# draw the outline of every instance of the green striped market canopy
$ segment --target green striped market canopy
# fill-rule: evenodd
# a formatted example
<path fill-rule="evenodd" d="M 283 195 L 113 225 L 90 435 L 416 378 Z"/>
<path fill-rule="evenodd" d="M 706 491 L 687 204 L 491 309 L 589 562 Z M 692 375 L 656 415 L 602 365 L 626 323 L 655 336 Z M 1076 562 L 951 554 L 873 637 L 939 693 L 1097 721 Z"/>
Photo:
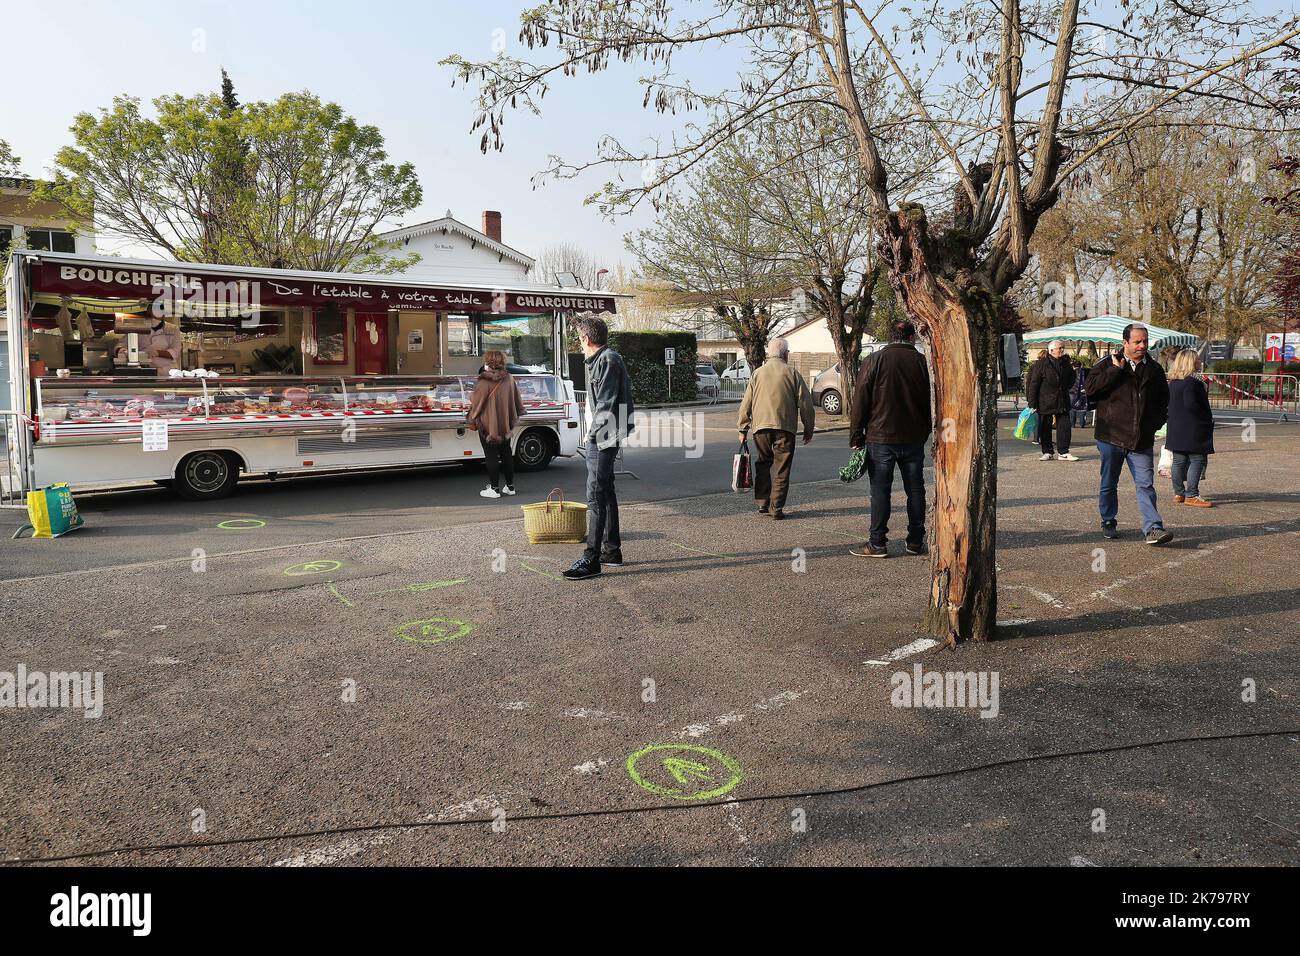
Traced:
<path fill-rule="evenodd" d="M 1116 315 L 1103 315 L 1074 322 L 1066 325 L 1036 330 L 1025 334 L 1022 339 L 1026 345 L 1045 345 L 1056 338 L 1066 342 L 1103 342 L 1117 345 L 1123 341 L 1122 330 L 1134 320 Z M 1193 334 L 1164 329 L 1147 323 L 1140 323 L 1147 327 L 1149 346 L 1153 350 L 1169 347 L 1197 348 L 1201 340 Z"/>

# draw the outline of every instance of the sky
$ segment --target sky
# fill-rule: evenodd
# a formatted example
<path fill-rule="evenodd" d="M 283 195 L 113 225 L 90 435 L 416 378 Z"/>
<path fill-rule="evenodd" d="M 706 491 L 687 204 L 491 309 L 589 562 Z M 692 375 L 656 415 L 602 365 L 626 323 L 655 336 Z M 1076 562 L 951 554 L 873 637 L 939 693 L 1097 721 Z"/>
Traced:
<path fill-rule="evenodd" d="M 607 169 L 533 189 L 532 178 L 555 153 L 572 162 L 593 158 L 600 136 L 613 135 L 634 151 L 685 122 L 644 109 L 638 77 L 647 72 L 645 65 L 615 63 L 602 74 L 555 78 L 538 117 L 520 111 L 506 114 L 504 153 L 480 153 L 479 134 L 468 131 L 474 116 L 475 87 L 452 86 L 453 72 L 437 62 L 453 52 L 472 60 L 489 59 L 503 43 L 507 53 L 529 56 L 518 42 L 519 12 L 538 0 L 251 0 L 0 0 L 8 81 L 0 103 L 0 135 L 20 158 L 25 175 L 47 175 L 57 149 L 72 142 L 67 129 L 75 114 L 107 107 L 115 94 L 131 94 L 147 102 L 160 95 L 218 90 L 222 66 L 230 73 L 241 101 L 271 100 L 288 91 L 309 90 L 383 132 L 391 161 L 414 163 L 423 188 L 424 203 L 401 220 L 407 225 L 442 216 L 448 209 L 462 221 L 479 228 L 485 208 L 503 213 L 503 241 L 536 258 L 550 244 L 571 243 L 590 251 L 607 268 L 635 264 L 623 246 L 624 233 L 651 223 L 649 208 L 609 222 L 582 200 L 615 174 Z M 678 57 L 675 66 L 699 88 L 716 89 L 735 83 L 740 46 L 711 46 Z M 1258 0 L 1258 14 L 1293 9 L 1291 0 Z M 103 252 L 140 253 L 139 249 L 101 244 Z M 682 0 L 674 6 L 706 6 L 706 0 Z M 1103 11 L 1117 4 L 1101 0 Z"/>
<path fill-rule="evenodd" d="M 229 72 L 241 101 L 272 100 L 284 92 L 307 89 L 383 132 L 391 161 L 412 161 L 423 186 L 424 203 L 402 219 L 406 225 L 440 217 L 447 211 L 478 229 L 485 208 L 503 212 L 503 241 L 536 258 L 551 243 L 569 242 L 589 250 L 607 267 L 634 262 L 623 246 L 624 232 L 651 222 L 648 209 L 610 223 L 582 200 L 612 177 L 608 171 L 533 188 L 531 180 L 553 153 L 572 161 L 592 158 L 599 136 L 610 133 L 635 147 L 674 122 L 641 107 L 640 65 L 616 64 L 603 74 L 558 79 L 544 100 L 542 116 L 507 114 L 505 151 L 481 154 L 478 134 L 468 131 L 474 116 L 475 89 L 450 85 L 454 72 L 437 62 L 453 52 L 474 60 L 491 58 L 496 44 L 518 53 L 519 0 L 219 0 L 141 0 L 30 2 L 0 0 L 9 82 L 0 103 L 0 139 L 7 140 L 29 177 L 48 174 L 57 149 L 72 142 L 67 129 L 76 113 L 108 107 L 115 94 L 130 94 L 146 103 L 159 95 L 218 90 L 221 67 Z M 694 76 L 718 71 L 717 59 L 692 65 Z M 101 243 L 101 252 L 140 253 L 139 248 Z"/>

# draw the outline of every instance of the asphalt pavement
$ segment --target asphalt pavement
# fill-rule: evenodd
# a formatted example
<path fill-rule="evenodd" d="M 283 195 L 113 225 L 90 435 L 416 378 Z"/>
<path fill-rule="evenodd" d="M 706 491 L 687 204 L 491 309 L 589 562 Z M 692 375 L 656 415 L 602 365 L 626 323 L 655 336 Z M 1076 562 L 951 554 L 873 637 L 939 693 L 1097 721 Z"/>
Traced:
<path fill-rule="evenodd" d="M 89 720 L 73 709 L 0 708 L 0 858 L 44 858 L 134 848 L 81 858 L 92 863 L 303 865 L 463 864 L 1292 864 L 1300 861 L 1300 668 L 1295 651 L 1300 621 L 1300 427 L 1261 424 L 1248 441 L 1221 429 L 1204 492 L 1219 504 L 1208 511 L 1173 505 L 1165 479 L 1159 485 L 1173 544 L 1151 549 L 1136 536 L 1131 483 L 1120 484 L 1122 540 L 1108 543 L 1097 534 L 1095 449 L 1080 435 L 1077 462 L 1038 462 L 1036 449 L 1005 436 L 999 447 L 999 641 L 947 651 L 933 646 L 916 625 L 929 589 L 928 561 L 901 554 L 902 493 L 896 495 L 893 555 L 882 562 L 848 554 L 865 532 L 864 488 L 834 478 L 847 456 L 845 433 L 827 433 L 797 451 L 790 520 L 776 524 L 727 488 L 734 411 L 706 413 L 703 457 L 689 460 L 680 449 L 637 449 L 626 460 L 639 479 L 619 478 L 627 565 L 580 584 L 558 578 L 580 547 L 527 545 L 517 507 L 558 485 L 579 498 L 585 473 L 579 459 L 521 479 L 519 499 L 477 499 L 483 476 L 452 469 L 248 485 L 219 507 L 180 502 L 162 490 L 81 499 L 89 527 L 57 541 L 0 540 L 0 670 L 103 672 L 103 715 Z M 972 697 L 901 698 L 932 676 L 970 675 Z M 266 522 L 239 532 L 216 527 L 238 517 Z"/>

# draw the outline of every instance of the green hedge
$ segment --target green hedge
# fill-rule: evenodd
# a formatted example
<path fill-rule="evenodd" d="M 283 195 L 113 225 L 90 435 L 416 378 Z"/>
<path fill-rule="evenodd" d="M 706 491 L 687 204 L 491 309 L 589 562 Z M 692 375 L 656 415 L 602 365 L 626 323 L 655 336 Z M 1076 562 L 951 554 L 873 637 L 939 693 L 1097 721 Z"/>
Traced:
<path fill-rule="evenodd" d="M 669 401 L 692 401 L 698 397 L 695 370 L 697 362 L 697 339 L 695 333 L 654 331 L 645 332 L 615 331 L 610 333 L 610 346 L 623 357 L 631 378 L 634 401 L 639 404 Z M 663 361 L 665 348 L 674 348 L 676 352 L 672 378 L 672 395 L 668 395 L 668 373 Z"/>
<path fill-rule="evenodd" d="M 690 332 L 645 332 L 611 331 L 609 346 L 622 356 L 631 378 L 634 402 L 640 404 L 674 401 L 692 401 L 698 398 L 695 370 L 697 362 L 697 336 Z M 585 390 L 585 365 L 581 353 L 568 353 L 570 376 L 578 390 Z M 676 348 L 672 379 L 672 396 L 667 395 L 668 373 L 663 361 L 665 348 Z"/>
<path fill-rule="evenodd" d="M 1224 373 L 1236 372 L 1241 373 L 1257 374 L 1263 372 L 1263 362 L 1258 360 L 1221 360 L 1210 363 L 1210 369 L 1215 372 Z"/>

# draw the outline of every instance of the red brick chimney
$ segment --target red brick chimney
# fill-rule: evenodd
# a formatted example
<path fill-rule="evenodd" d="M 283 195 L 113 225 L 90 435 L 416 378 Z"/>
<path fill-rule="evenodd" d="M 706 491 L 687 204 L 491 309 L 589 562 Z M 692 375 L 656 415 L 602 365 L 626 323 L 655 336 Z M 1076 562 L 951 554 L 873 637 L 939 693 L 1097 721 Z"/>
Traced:
<path fill-rule="evenodd" d="M 481 231 L 490 238 L 497 242 L 502 242 L 501 217 L 500 211 L 489 211 L 482 212 L 482 226 Z"/>

